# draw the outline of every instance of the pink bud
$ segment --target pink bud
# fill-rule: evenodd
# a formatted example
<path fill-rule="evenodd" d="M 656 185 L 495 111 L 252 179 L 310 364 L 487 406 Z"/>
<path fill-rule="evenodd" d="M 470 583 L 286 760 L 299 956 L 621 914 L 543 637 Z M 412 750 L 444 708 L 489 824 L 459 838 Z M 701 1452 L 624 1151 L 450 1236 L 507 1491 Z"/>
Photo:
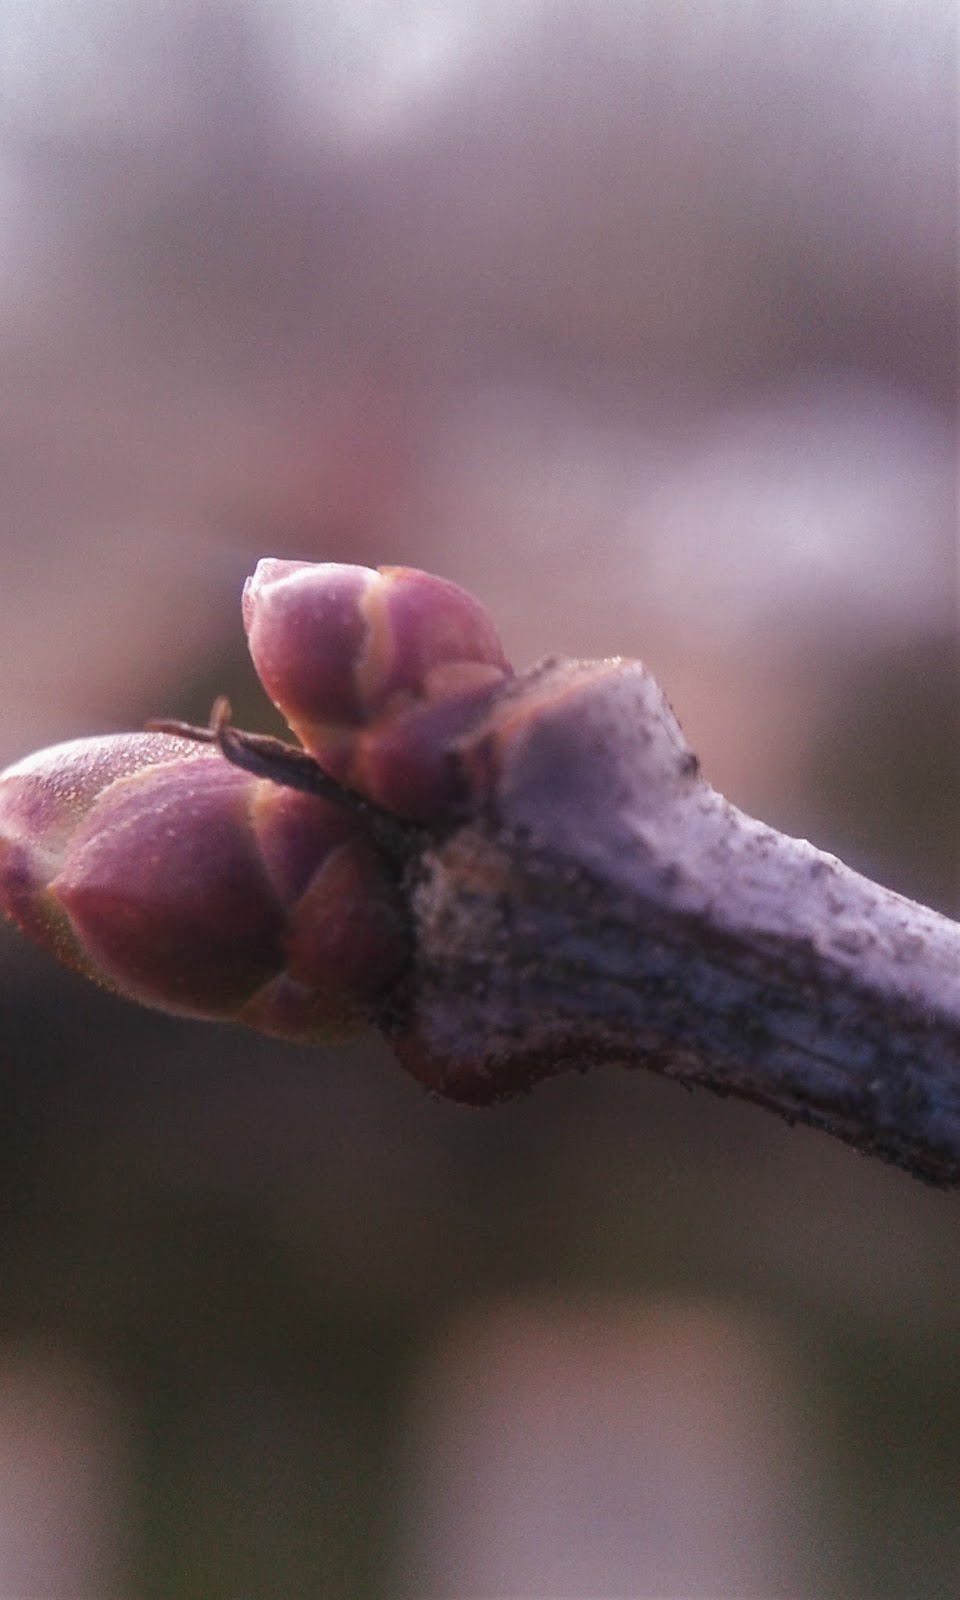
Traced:
<path fill-rule="evenodd" d="M 27 932 L 61 959 L 129 998 L 191 1016 L 236 1019 L 288 1037 L 311 1039 L 357 1030 L 365 1007 L 398 977 L 405 960 L 403 925 L 391 885 L 370 842 L 342 807 L 252 776 L 225 761 L 219 751 L 160 733 L 79 741 L 40 753 L 0 774 L 0 905 Z"/>
<path fill-rule="evenodd" d="M 440 815 L 458 795 L 459 777 L 449 752 L 453 741 L 511 671 L 490 618 L 476 600 L 452 583 L 414 569 L 385 567 L 380 569 L 262 559 L 244 591 L 243 610 L 252 657 L 264 686 L 304 745 L 325 770 L 370 799 L 404 817 L 424 821 Z"/>
<path fill-rule="evenodd" d="M 90 965 L 58 900 L 49 894 L 49 886 L 59 871 L 73 836 L 104 789 L 141 768 L 171 759 L 194 760 L 206 754 L 201 746 L 157 734 L 75 740 L 35 753 L 0 773 L 0 906 L 29 936 L 67 964 L 92 976 Z"/>

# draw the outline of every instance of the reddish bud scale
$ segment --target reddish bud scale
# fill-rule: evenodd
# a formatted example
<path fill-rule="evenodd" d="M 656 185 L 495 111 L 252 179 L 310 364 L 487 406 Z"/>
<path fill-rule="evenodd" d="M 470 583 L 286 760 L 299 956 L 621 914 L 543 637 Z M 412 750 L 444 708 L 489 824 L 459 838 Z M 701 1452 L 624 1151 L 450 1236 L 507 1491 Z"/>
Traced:
<path fill-rule="evenodd" d="M 0 774 L 0 905 L 23 929 L 66 963 L 139 1002 L 198 1017 L 235 1020 L 301 1041 L 342 1036 L 361 1027 L 363 1008 L 399 977 L 405 961 L 403 918 L 374 848 L 347 812 L 331 803 L 255 778 L 226 762 L 218 751 L 165 735 L 127 735 L 72 743 L 41 753 Z"/>
<path fill-rule="evenodd" d="M 481 605 L 453 583 L 413 569 L 385 567 L 377 571 L 360 567 L 270 560 L 261 561 L 244 589 L 243 612 L 252 658 L 266 690 L 307 750 L 327 772 L 377 804 L 409 820 L 430 821 L 442 815 L 459 796 L 459 777 L 449 746 L 512 672 L 492 623 Z"/>

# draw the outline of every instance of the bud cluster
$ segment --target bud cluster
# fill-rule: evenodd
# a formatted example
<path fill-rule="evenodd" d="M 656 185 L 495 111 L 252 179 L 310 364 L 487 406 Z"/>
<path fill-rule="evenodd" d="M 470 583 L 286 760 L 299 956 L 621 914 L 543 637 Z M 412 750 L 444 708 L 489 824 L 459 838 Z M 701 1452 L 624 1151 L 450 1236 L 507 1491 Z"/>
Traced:
<path fill-rule="evenodd" d="M 274 1035 L 307 1042 L 347 1036 L 401 979 L 410 955 L 401 886 L 359 811 L 230 764 L 219 749 L 164 732 L 73 741 L 27 758 L 0 775 L 0 906 L 27 934 L 68 965 L 130 999 L 187 1016 L 234 1020 Z M 263 560 L 244 590 L 243 615 L 254 663 L 268 693 L 317 765 L 346 789 L 409 823 L 436 824 L 464 794 L 451 742 L 487 705 L 510 671 L 492 624 L 477 602 L 449 582 L 413 570 Z"/>

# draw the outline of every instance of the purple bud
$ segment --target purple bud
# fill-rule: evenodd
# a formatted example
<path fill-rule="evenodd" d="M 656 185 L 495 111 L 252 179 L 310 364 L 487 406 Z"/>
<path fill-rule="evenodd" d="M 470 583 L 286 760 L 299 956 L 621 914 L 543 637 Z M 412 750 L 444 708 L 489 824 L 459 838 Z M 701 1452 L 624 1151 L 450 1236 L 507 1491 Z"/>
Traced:
<path fill-rule="evenodd" d="M 365 719 L 354 668 L 363 651 L 367 624 L 361 606 L 367 590 L 379 580 L 372 569 L 348 565 L 308 563 L 263 559 L 246 582 L 242 599 L 243 616 L 254 664 L 268 694 L 309 749 L 304 733 L 317 721 L 358 727 Z"/>
<path fill-rule="evenodd" d="M 262 560 L 244 590 L 243 611 L 253 660 L 266 689 L 304 745 L 327 772 L 391 811 L 414 820 L 430 820 L 443 812 L 457 795 L 457 777 L 449 752 L 453 740 L 511 672 L 492 622 L 476 600 L 452 583 L 410 568 L 379 568 Z"/>
<path fill-rule="evenodd" d="M 145 767 L 175 759 L 191 761 L 209 754 L 200 746 L 159 733 L 76 740 L 37 752 L 0 773 L 0 907 L 24 932 L 65 963 L 93 976 L 91 967 L 58 900 L 50 895 L 48 887 L 59 871 L 72 838 L 102 791 L 117 781 Z"/>
<path fill-rule="evenodd" d="M 28 933 L 61 959 L 118 992 L 144 1003 L 197 1017 L 237 1019 L 287 1037 L 312 1038 L 357 1029 L 364 1008 L 398 977 L 405 960 L 403 926 L 390 881 L 358 823 L 338 806 L 255 777 L 227 763 L 216 749 L 153 733 L 82 741 L 39 753 L 0 775 L 0 905 Z"/>

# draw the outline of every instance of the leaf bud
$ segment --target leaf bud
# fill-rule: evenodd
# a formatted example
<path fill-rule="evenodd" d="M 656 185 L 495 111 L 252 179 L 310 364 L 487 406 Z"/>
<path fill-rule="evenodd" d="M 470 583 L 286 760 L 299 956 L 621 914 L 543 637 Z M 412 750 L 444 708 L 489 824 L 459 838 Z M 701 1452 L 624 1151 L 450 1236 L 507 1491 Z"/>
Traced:
<path fill-rule="evenodd" d="M 414 569 L 398 567 L 370 568 L 264 559 L 244 587 L 243 612 L 252 658 L 265 688 L 307 750 L 329 774 L 385 808 L 413 821 L 430 821 L 443 813 L 458 797 L 462 785 L 450 747 L 464 727 L 488 703 L 511 670 L 492 622 L 478 601 L 451 582 Z"/>
<path fill-rule="evenodd" d="M 342 1037 L 362 1027 L 364 1010 L 398 979 L 406 960 L 403 918 L 389 878 L 372 844 L 349 813 L 332 803 L 253 776 L 225 761 L 218 750 L 164 734 L 132 734 L 76 741 L 41 752 L 0 773 L 0 905 L 24 931 L 64 962 L 128 998 L 187 1016 L 240 1021 L 269 1033 L 305 1041 Z"/>

